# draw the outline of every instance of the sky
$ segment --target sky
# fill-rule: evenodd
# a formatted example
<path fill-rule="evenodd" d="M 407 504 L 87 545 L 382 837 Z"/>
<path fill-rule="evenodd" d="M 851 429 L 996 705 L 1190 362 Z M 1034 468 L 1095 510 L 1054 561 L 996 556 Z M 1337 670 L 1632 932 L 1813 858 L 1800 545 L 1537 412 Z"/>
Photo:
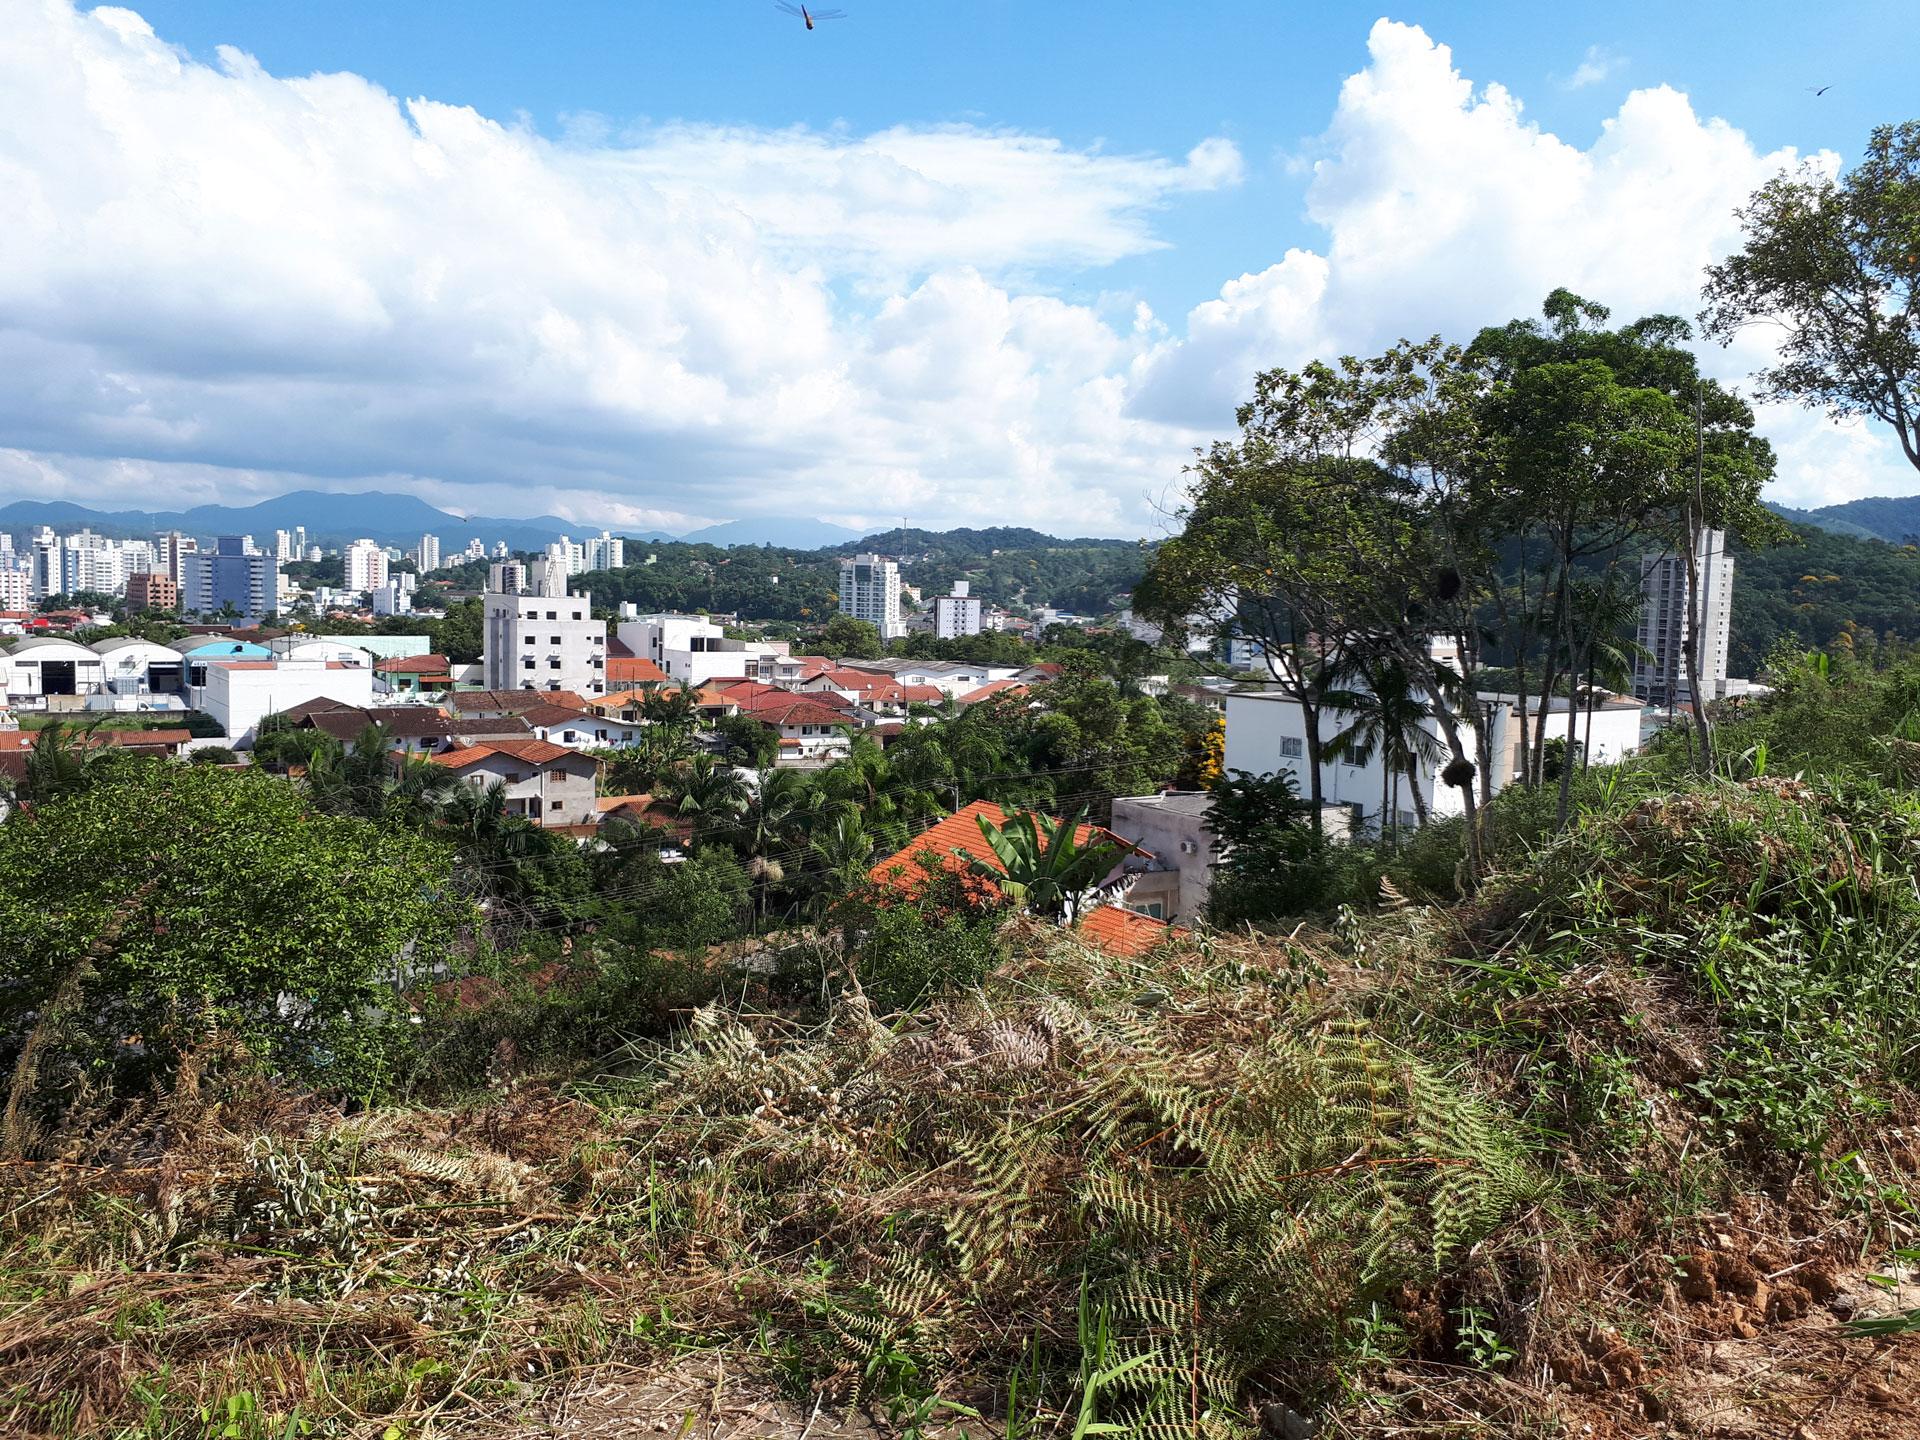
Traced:
<path fill-rule="evenodd" d="M 1175 5 L 848 0 L 812 33 L 764 0 L 602 3 L 151 0 L 136 9 L 0 0 L 0 498 L 66 498 L 108 509 L 244 502 L 296 488 L 407 490 L 454 511 L 677 530 L 732 517 L 803 515 L 854 525 L 1028 524 L 1062 534 L 1158 535 L 1177 523 L 1185 461 L 1232 423 L 1257 371 L 1530 315 L 1561 284 L 1631 316 L 1697 312 L 1701 269 L 1739 244 L 1735 207 L 1780 168 L 1848 164 L 1875 123 L 1910 118 L 1919 41 L 1905 4 L 1407 4 L 1394 9 L 1224 1 Z M 1781 458 L 1772 498 L 1804 506 L 1920 490 L 1887 434 L 1772 404 L 1759 415 Z M 1711 373 L 1738 384 L 1768 357 L 1763 333 L 1702 350 Z"/>

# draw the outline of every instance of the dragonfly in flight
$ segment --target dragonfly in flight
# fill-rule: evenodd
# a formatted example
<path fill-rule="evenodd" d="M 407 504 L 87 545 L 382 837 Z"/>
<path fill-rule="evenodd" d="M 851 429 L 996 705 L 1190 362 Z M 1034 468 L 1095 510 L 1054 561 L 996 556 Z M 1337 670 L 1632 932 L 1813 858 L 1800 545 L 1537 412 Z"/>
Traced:
<path fill-rule="evenodd" d="M 808 31 L 813 31 L 817 21 L 835 20 L 845 18 L 845 12 L 837 9 L 830 10 L 810 11 L 804 4 L 796 5 L 783 0 L 776 0 L 776 8 L 787 14 L 802 19 Z"/>

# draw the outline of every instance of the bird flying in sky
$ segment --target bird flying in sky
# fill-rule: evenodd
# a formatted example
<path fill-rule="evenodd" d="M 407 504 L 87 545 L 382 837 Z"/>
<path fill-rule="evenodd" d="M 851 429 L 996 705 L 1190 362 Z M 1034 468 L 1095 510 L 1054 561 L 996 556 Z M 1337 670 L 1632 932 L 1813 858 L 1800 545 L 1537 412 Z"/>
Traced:
<path fill-rule="evenodd" d="M 836 9 L 832 10 L 811 11 L 804 5 L 787 4 L 787 0 L 776 0 L 776 8 L 788 14 L 802 19 L 808 31 L 813 31 L 817 21 L 832 20 L 845 18 L 845 12 Z"/>

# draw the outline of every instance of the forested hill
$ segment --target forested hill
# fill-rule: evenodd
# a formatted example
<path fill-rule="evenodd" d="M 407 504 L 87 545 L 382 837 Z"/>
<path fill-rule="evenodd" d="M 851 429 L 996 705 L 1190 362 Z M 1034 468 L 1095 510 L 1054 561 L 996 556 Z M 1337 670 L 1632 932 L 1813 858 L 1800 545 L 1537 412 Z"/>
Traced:
<path fill-rule="evenodd" d="M 1920 495 L 1897 497 L 1869 497 L 1810 510 L 1793 510 L 1786 507 L 1774 507 L 1789 520 L 1864 538 L 1877 538 L 1896 544 L 1904 544 L 1920 536 Z"/>
<path fill-rule="evenodd" d="M 1730 666 L 1734 674 L 1751 675 L 1783 636 L 1804 645 L 1827 649 L 1837 642 L 1862 651 L 1891 642 L 1902 647 L 1920 643 L 1920 549 L 1857 538 L 1812 525 L 1793 525 L 1797 543 L 1761 551 L 1742 551 L 1736 556 Z"/>
<path fill-rule="evenodd" d="M 1107 614 L 1138 582 L 1152 553 L 1146 542 L 1097 539 L 1058 539 L 1028 529 L 996 529 L 943 532 L 896 530 L 823 550 L 796 550 L 770 546 L 729 548 L 674 542 L 628 544 L 626 567 L 584 576 L 578 583 L 604 605 L 632 602 L 644 610 L 698 610 L 737 613 L 748 619 L 802 622 L 820 621 L 837 609 L 840 559 L 870 549 L 901 558 L 903 583 L 917 588 L 925 600 L 947 593 L 956 580 L 967 580 L 976 597 L 1018 610 L 1047 606 L 1076 613 Z"/>

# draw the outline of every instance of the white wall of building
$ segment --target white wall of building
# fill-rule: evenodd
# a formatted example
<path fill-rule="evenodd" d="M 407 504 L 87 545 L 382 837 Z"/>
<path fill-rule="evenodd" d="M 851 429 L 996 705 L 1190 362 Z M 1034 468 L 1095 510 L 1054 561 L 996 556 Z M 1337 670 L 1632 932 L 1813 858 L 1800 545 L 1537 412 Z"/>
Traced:
<path fill-rule="evenodd" d="M 955 581 L 950 595 L 936 598 L 933 603 L 933 629 L 937 638 L 949 639 L 980 634 L 983 628 L 982 599 L 970 595 L 970 583 L 966 581 Z"/>
<path fill-rule="evenodd" d="M 260 721 L 268 714 L 286 710 L 313 699 L 326 698 L 362 708 L 373 704 L 372 668 L 349 666 L 324 661 L 284 660 L 213 662 L 206 667 L 206 684 L 201 693 L 200 707 L 221 726 L 231 745 L 250 746 Z"/>
<path fill-rule="evenodd" d="M 754 642 L 729 639 L 721 626 L 701 616 L 657 612 L 620 622 L 615 633 L 633 655 L 654 661 L 674 682 L 697 686 L 717 678 L 758 678 L 762 663 L 789 654 L 787 642 Z"/>
<path fill-rule="evenodd" d="M 484 654 L 488 689 L 568 690 L 589 697 L 605 693 L 606 622 L 592 618 L 590 595 L 497 594 L 489 591 L 483 598 L 485 631 Z"/>
<path fill-rule="evenodd" d="M 897 561 L 873 554 L 862 554 L 842 559 L 840 566 L 840 612 L 876 625 L 883 640 L 889 640 L 905 634 L 900 607 L 901 585 Z"/>

